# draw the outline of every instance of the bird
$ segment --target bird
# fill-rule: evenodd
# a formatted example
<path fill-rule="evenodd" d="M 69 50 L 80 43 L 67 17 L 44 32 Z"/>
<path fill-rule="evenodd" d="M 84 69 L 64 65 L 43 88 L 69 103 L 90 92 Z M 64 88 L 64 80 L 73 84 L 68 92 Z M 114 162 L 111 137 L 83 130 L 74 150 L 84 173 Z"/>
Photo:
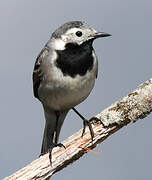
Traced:
<path fill-rule="evenodd" d="M 43 48 L 39 54 L 36 59 L 33 72 L 33 89 L 34 95 L 42 104 L 44 110 L 45 122 L 45 126 L 42 143 L 41 151 L 41 155 L 45 154 L 49 152 L 50 154 L 49 156 L 51 160 L 51 153 L 53 148 L 57 146 L 66 148 L 62 143 L 58 143 L 59 136 L 61 128 L 68 112 L 72 109 L 78 114 L 83 121 L 83 129 L 82 136 L 84 135 L 86 126 L 88 126 L 90 131 L 91 138 L 93 141 L 94 133 L 89 119 L 88 120 L 76 110 L 75 106 L 79 104 L 87 98 L 92 90 L 94 86 L 98 73 L 98 60 L 93 47 L 93 42 L 95 39 L 110 36 L 112 35 L 104 32 L 98 32 L 84 21 L 71 21 L 65 23 L 53 32 L 50 38 Z M 94 119 L 98 121 L 95 117 Z"/>

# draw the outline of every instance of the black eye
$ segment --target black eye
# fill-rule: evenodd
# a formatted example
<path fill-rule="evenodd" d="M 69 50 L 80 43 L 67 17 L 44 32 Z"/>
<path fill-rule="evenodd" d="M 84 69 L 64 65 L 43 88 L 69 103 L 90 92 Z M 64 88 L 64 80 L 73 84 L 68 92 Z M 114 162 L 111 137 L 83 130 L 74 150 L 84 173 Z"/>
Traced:
<path fill-rule="evenodd" d="M 82 36 L 82 32 L 81 31 L 77 31 L 76 34 L 79 38 L 80 37 Z"/>

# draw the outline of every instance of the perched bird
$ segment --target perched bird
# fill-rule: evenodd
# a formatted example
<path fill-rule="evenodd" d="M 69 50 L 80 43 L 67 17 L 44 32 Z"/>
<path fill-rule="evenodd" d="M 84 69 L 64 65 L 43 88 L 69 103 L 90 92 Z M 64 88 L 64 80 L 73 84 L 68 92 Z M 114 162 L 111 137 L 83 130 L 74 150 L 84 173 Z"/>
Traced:
<path fill-rule="evenodd" d="M 110 34 L 102 32 L 98 32 L 87 24 L 86 22 L 76 21 L 72 21 L 64 24 L 55 31 L 38 56 L 35 63 L 33 74 L 33 86 L 34 96 L 40 100 L 43 106 L 46 121 L 45 126 L 41 151 L 41 154 L 46 154 L 44 153 L 50 152 L 50 158 L 53 147 L 58 146 L 65 146 L 62 144 L 57 144 L 61 127 L 66 116 L 69 110 L 72 109 L 83 119 L 83 124 L 84 126 L 82 136 L 85 132 L 85 128 L 88 124 L 90 131 L 91 137 L 93 140 L 94 133 L 91 125 L 89 120 L 85 119 L 74 107 L 86 99 L 94 86 L 97 77 L 98 71 L 98 61 L 94 50 L 92 46 L 94 40 L 98 38 L 103 37 L 110 36 Z"/>

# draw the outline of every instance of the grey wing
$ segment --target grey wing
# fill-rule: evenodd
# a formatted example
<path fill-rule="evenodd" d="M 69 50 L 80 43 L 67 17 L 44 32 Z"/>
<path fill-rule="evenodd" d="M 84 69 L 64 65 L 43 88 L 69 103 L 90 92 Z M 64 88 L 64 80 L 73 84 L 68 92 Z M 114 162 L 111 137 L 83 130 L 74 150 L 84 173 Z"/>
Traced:
<path fill-rule="evenodd" d="M 39 99 L 38 92 L 39 87 L 42 79 L 43 78 L 43 74 L 41 69 L 41 65 L 42 63 L 48 55 L 49 50 L 47 46 L 45 46 L 41 51 L 37 57 L 36 60 L 34 67 L 33 76 L 33 92 L 35 97 Z"/>

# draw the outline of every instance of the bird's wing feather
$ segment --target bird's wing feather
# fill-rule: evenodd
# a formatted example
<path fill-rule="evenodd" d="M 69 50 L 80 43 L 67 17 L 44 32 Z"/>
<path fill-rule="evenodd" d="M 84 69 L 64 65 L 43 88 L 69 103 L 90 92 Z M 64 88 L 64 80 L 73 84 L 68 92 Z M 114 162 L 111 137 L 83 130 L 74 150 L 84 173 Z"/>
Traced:
<path fill-rule="evenodd" d="M 98 65 L 97 67 L 96 74 L 96 79 L 98 76 Z"/>
<path fill-rule="evenodd" d="M 34 96 L 39 99 L 38 92 L 39 87 L 42 79 L 43 77 L 43 73 L 41 69 L 41 65 L 44 60 L 45 60 L 48 55 L 49 50 L 47 46 L 45 46 L 41 51 L 37 57 L 36 60 L 34 67 L 33 76 L 33 88 Z"/>
<path fill-rule="evenodd" d="M 97 62 L 96 67 L 96 79 L 98 76 L 98 59 L 94 50 L 93 48 L 93 53 L 95 60 L 96 58 L 96 64 Z"/>

